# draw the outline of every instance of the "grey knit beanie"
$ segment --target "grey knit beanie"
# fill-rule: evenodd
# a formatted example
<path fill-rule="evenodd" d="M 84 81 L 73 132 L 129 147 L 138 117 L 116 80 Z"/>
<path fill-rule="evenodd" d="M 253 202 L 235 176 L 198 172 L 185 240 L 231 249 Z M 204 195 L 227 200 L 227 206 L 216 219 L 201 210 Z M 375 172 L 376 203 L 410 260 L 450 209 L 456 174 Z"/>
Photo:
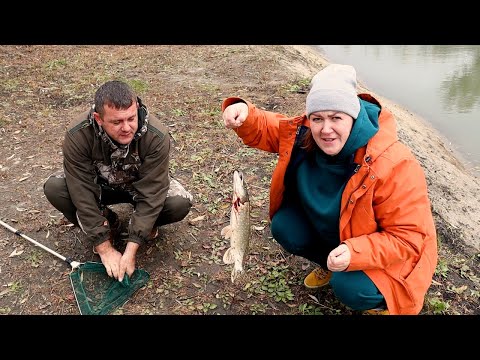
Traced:
<path fill-rule="evenodd" d="M 330 110 L 343 112 L 351 116 L 355 119 L 357 118 L 360 110 L 360 104 L 356 90 L 357 83 L 356 78 L 356 71 L 351 65 L 330 64 L 315 75 L 311 82 L 311 89 L 306 100 L 306 112 L 308 117 L 313 113 L 320 111 L 326 111 Z"/>

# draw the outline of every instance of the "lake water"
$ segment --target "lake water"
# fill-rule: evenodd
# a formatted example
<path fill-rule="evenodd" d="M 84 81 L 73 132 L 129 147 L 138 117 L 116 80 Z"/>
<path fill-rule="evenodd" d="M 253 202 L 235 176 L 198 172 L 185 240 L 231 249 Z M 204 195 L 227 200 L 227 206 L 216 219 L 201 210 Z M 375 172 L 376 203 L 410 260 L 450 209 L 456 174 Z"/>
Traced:
<path fill-rule="evenodd" d="M 480 45 L 316 45 L 315 47 L 328 61 L 353 65 L 357 71 L 357 78 L 370 90 L 399 104 L 422 117 L 441 133 L 450 143 L 450 147 L 459 152 L 467 166 L 475 176 L 480 176 Z"/>

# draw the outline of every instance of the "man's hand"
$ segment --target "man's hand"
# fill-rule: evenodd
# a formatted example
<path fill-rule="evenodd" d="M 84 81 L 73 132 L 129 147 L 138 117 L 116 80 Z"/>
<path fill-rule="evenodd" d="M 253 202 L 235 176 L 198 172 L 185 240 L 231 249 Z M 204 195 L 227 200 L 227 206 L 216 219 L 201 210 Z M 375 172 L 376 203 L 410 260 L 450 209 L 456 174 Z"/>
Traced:
<path fill-rule="evenodd" d="M 109 276 L 118 279 L 120 271 L 120 262 L 122 254 L 115 249 L 112 245 L 110 241 L 106 241 L 95 247 L 95 249 L 99 255 L 103 264 L 104 265 Z"/>
<path fill-rule="evenodd" d="M 351 260 L 351 256 L 350 251 L 347 245 L 341 244 L 330 252 L 327 259 L 327 265 L 328 269 L 334 272 L 339 272 L 345 270 L 349 265 Z"/>
<path fill-rule="evenodd" d="M 135 270 L 136 257 L 136 253 L 139 247 L 139 244 L 129 241 L 127 244 L 125 251 L 120 260 L 120 264 L 119 275 L 118 279 L 120 282 L 124 280 L 123 279 L 126 272 L 130 277 Z"/>
<path fill-rule="evenodd" d="M 245 102 L 240 102 L 228 106 L 224 111 L 222 116 L 224 123 L 227 128 L 233 129 L 241 126 L 246 119 L 248 115 L 248 106 Z"/>

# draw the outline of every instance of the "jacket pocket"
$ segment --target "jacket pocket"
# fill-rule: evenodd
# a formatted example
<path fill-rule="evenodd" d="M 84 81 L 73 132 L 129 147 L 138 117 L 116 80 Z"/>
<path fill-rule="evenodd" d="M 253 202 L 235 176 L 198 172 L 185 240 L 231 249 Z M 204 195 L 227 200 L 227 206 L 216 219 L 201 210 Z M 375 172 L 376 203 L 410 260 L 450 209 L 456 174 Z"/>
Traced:
<path fill-rule="evenodd" d="M 430 260 L 426 254 L 422 254 L 419 260 L 414 266 L 413 270 L 405 277 L 400 274 L 400 279 L 403 283 L 411 299 L 414 303 L 416 305 L 423 303 L 425 294 L 430 286 L 433 277 L 432 268 Z"/>

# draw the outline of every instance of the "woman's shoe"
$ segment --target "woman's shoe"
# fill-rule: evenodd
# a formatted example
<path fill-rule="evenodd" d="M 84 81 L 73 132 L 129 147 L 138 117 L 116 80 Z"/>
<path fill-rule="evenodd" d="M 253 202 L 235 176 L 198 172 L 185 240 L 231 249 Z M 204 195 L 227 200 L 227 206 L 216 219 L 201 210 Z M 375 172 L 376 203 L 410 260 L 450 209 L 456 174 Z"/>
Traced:
<path fill-rule="evenodd" d="M 332 271 L 325 270 L 322 268 L 315 268 L 304 280 L 304 284 L 307 288 L 311 289 L 315 289 L 320 288 L 328 284 L 330 279 L 332 275 Z"/>

